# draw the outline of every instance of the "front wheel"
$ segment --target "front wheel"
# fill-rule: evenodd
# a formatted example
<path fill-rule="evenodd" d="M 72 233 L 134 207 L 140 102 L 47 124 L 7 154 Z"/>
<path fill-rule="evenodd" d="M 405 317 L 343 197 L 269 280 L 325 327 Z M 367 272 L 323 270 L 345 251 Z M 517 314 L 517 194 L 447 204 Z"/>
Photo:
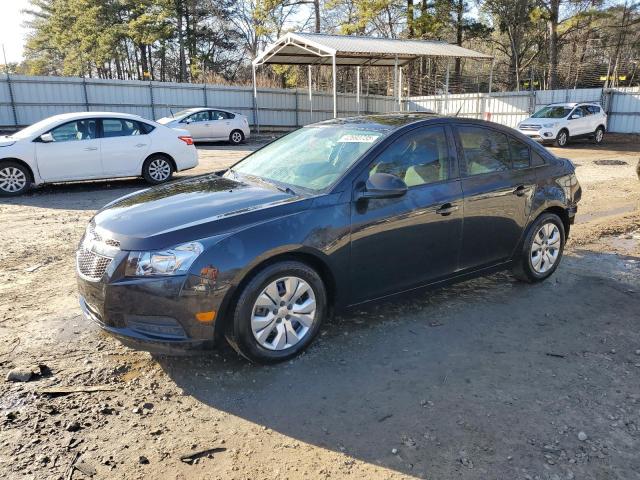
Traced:
<path fill-rule="evenodd" d="M 299 354 L 309 345 L 317 333 L 327 311 L 327 299 L 326 290 L 322 280 L 316 271 L 305 264 L 294 261 L 283 261 L 268 266 L 253 277 L 240 293 L 227 333 L 227 338 L 236 351 L 251 361 L 263 364 L 275 363 L 287 360 Z"/>
<path fill-rule="evenodd" d="M 142 170 L 142 177 L 150 184 L 155 185 L 166 182 L 171 179 L 174 171 L 171 161 L 163 155 L 153 155 L 144 162 Z"/>
<path fill-rule="evenodd" d="M 569 136 L 568 131 L 563 129 L 558 134 L 555 141 L 556 146 L 561 147 L 565 147 L 567 144 L 569 140 Z"/>
<path fill-rule="evenodd" d="M 24 166 L 17 162 L 9 161 L 0 163 L 0 196 L 12 196 L 19 195 L 26 192 L 30 188 L 31 182 L 30 173 Z"/>
<path fill-rule="evenodd" d="M 235 130 L 230 133 L 229 139 L 230 143 L 234 145 L 238 145 L 243 142 L 244 138 L 244 135 L 242 131 L 238 130 Z"/>
<path fill-rule="evenodd" d="M 523 243 L 523 248 L 514 261 L 513 274 L 519 280 L 531 283 L 542 281 L 549 277 L 556 269 L 561 259 L 565 242 L 565 230 L 561 219 L 553 213 L 544 213 L 531 225 Z"/>
<path fill-rule="evenodd" d="M 605 131 L 603 127 L 599 126 L 596 130 L 594 134 L 594 143 L 598 145 L 602 143 L 604 138 Z"/>

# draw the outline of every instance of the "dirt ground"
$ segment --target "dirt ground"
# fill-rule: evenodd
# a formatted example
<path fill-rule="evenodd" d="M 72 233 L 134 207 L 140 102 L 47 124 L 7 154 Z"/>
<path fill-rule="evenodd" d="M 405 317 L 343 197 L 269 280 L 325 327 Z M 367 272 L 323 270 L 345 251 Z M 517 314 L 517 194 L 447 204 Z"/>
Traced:
<path fill-rule="evenodd" d="M 634 169 L 640 158 L 640 137 L 610 135 L 602 148 L 585 142 L 554 152 L 574 160 L 584 194 L 563 262 L 552 279 L 535 286 L 519 284 L 505 273 L 360 309 L 325 324 L 316 342 L 303 356 L 280 366 L 252 366 L 226 348 L 198 357 L 155 357 L 123 347 L 83 318 L 78 307 L 74 273 L 74 251 L 90 216 L 108 201 L 145 186 L 140 180 L 46 186 L 26 196 L 0 201 L 0 478 L 287 479 L 343 478 L 514 479 L 640 479 L 640 185 Z M 216 170 L 244 156 L 256 143 L 237 148 L 213 144 L 200 147 L 201 166 L 185 176 Z M 111 390 L 52 396 L 41 391 L 50 386 L 100 386 Z M 3 381 L 8 372 L 19 367 L 34 369 L 38 373 L 27 383 Z"/>

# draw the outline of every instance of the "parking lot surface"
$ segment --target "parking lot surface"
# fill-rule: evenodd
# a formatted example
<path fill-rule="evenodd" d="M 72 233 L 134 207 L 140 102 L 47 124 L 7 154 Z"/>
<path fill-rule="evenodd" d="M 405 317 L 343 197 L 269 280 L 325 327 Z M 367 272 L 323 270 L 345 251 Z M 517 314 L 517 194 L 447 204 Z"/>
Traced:
<path fill-rule="evenodd" d="M 352 311 L 324 325 L 316 342 L 298 359 L 269 368 L 250 365 L 227 347 L 196 357 L 161 357 L 125 348 L 83 318 L 77 303 L 73 254 L 88 220 L 103 204 L 146 185 L 135 179 L 45 186 L 25 196 L 0 201 L 0 366 L 3 376 L 18 369 L 35 371 L 30 382 L 0 381 L 0 478 L 66 478 L 71 469 L 73 478 L 213 478 L 236 479 L 286 478 L 573 479 L 640 479 L 640 183 L 635 172 L 640 156 L 639 136 L 609 136 L 602 147 L 584 141 L 553 153 L 573 159 L 585 194 L 561 266 L 550 280 L 534 286 L 517 283 L 507 272 L 434 291 L 417 293 Z M 178 177 L 216 171 L 228 166 L 261 144 L 254 142 L 237 147 L 220 144 L 199 145 L 200 166 Z M 69 394 L 45 394 L 47 387 L 101 388 Z"/>

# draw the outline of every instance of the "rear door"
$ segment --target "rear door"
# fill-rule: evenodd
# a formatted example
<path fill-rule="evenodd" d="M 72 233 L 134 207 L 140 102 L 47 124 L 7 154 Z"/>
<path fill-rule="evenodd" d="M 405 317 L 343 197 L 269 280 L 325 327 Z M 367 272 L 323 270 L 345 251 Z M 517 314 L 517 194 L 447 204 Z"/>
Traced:
<path fill-rule="evenodd" d="M 430 126 L 415 129 L 396 139 L 372 162 L 354 184 L 354 193 L 361 189 L 371 173 L 390 173 L 403 179 L 408 185 L 408 192 L 400 198 L 354 200 L 352 204 L 351 273 L 352 294 L 355 303 L 379 297 L 438 280 L 455 272 L 458 267 L 458 259 L 462 229 L 462 190 L 453 151 L 453 139 L 446 126 Z"/>
<path fill-rule="evenodd" d="M 521 237 L 528 220 L 531 199 L 535 191 L 536 180 L 535 173 L 529 168 L 530 148 L 525 143 L 500 131 L 487 127 L 474 124 L 460 124 L 456 128 L 460 154 L 460 165 L 464 198 L 464 223 L 460 265 L 462 269 L 476 269 L 500 263 L 510 259 Z"/>
<path fill-rule="evenodd" d="M 147 124 L 130 119 L 114 118 L 105 118 L 100 120 L 101 128 L 101 147 L 102 163 L 105 176 L 119 176 L 140 175 L 143 162 L 150 150 L 151 142 L 148 132 Z"/>
<path fill-rule="evenodd" d="M 49 131 L 53 138 L 53 142 L 46 142 L 36 141 L 36 155 L 39 172 L 44 181 L 56 181 L 98 178 L 103 175 L 101 161 L 100 142 L 97 136 L 98 127 L 96 119 L 80 119 L 82 120 L 71 121 L 58 126 Z"/>
<path fill-rule="evenodd" d="M 221 140 L 225 140 L 229 138 L 230 133 L 233 128 L 232 123 L 232 115 L 227 112 L 218 110 L 210 110 L 211 120 L 211 127 L 212 137 Z"/>
<path fill-rule="evenodd" d="M 568 122 L 569 130 L 571 136 L 582 135 L 592 132 L 595 128 L 591 129 L 591 121 L 593 117 L 591 115 L 588 111 L 586 107 L 581 106 L 577 106 L 571 114 L 570 114 Z"/>

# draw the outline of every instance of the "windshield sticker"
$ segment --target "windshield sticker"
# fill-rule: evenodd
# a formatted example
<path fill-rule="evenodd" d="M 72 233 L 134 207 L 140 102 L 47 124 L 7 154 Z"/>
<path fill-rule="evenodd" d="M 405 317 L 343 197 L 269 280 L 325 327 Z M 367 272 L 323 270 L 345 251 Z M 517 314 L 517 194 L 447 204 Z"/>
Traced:
<path fill-rule="evenodd" d="M 377 135 L 353 134 L 349 134 L 347 135 L 343 135 L 338 141 L 338 143 L 373 143 L 380 137 Z"/>

